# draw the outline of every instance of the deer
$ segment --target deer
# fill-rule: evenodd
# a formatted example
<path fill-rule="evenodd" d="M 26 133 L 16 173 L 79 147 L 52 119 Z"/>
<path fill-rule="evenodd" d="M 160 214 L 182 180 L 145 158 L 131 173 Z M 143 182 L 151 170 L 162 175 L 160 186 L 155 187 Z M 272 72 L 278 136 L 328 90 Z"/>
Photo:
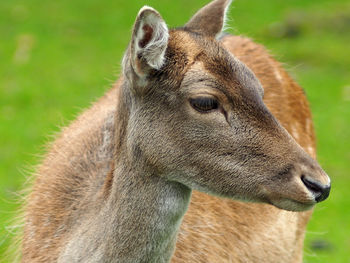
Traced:
<path fill-rule="evenodd" d="M 61 132 L 52 144 L 37 171 L 31 191 L 26 199 L 21 254 L 22 262 L 283 262 L 301 262 L 305 229 L 315 204 L 326 199 L 330 192 L 330 180 L 316 160 L 314 129 L 308 102 L 302 89 L 264 47 L 243 36 L 238 36 L 222 33 L 230 0 L 214 0 L 203 7 L 182 27 L 169 29 L 159 12 L 148 6 L 141 7 L 134 24 L 130 42 L 123 57 L 121 77 L 108 92 Z"/>

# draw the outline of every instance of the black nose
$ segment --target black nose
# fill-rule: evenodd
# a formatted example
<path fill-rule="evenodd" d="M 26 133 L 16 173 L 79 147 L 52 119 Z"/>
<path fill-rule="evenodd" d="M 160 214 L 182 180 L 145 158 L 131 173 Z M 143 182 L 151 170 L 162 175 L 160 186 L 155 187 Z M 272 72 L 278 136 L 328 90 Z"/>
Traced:
<path fill-rule="evenodd" d="M 301 179 L 306 187 L 313 193 L 317 202 L 320 202 L 326 199 L 329 195 L 331 187 L 330 185 L 322 185 L 321 183 L 317 182 L 305 177 L 306 176 L 302 176 Z"/>

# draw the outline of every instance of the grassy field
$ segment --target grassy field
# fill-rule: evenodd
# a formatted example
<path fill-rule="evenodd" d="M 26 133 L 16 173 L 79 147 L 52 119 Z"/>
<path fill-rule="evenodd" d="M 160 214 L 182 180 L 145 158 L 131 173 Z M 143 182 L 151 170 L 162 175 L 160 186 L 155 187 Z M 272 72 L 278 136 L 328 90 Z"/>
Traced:
<path fill-rule="evenodd" d="M 158 9 L 170 27 L 182 25 L 206 0 L 152 1 L 63 0 L 59 1 L 12 0 L 0 2 L 0 262 L 13 230 L 9 225 L 17 210 L 16 195 L 44 152 L 44 146 L 56 132 L 106 91 L 118 76 L 122 54 L 128 43 L 132 24 L 139 8 L 145 3 Z M 318 159 L 333 181 L 332 191 L 329 199 L 317 206 L 307 231 L 304 262 L 328 262 L 337 263 L 350 262 L 350 200 L 349 196 L 350 182 L 350 86 L 350 4 L 348 0 L 283 0 L 236 0 L 230 12 L 230 31 L 235 34 L 244 34 L 265 45 L 284 65 L 304 88 L 311 103 L 318 141 Z"/>

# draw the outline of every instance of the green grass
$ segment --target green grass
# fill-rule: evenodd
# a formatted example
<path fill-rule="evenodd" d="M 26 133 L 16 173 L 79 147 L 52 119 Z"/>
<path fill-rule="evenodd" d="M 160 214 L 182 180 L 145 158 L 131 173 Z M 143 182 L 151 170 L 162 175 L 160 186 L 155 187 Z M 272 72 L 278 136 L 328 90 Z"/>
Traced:
<path fill-rule="evenodd" d="M 144 4 L 157 8 L 171 27 L 182 25 L 205 1 L 135 1 L 80 0 L 70 1 L 13 0 L 0 2 L 0 193 L 0 261 L 7 246 L 12 232 L 8 225 L 18 206 L 15 193 L 20 190 L 33 167 L 40 162 L 40 155 L 44 154 L 44 146 L 53 134 L 106 91 L 117 77 L 123 52 L 129 40 L 132 25 L 139 8 Z M 333 179 L 333 188 L 329 199 L 316 207 L 307 231 L 304 262 L 350 262 L 350 200 L 348 196 L 350 185 L 350 95 L 350 56 L 349 52 L 350 34 L 350 5 L 347 0 L 322 0 L 316 1 L 294 0 L 272 0 L 268 1 L 250 0 L 236 0 L 230 13 L 232 33 L 247 35 L 264 44 L 286 67 L 305 89 L 311 104 L 318 141 L 318 160 Z"/>

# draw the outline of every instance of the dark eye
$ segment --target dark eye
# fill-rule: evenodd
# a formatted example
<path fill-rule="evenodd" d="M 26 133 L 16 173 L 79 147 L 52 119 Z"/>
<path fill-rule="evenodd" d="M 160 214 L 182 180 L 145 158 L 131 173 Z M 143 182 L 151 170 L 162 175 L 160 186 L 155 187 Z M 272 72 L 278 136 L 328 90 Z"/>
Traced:
<path fill-rule="evenodd" d="M 200 112 L 208 112 L 212 110 L 218 109 L 218 102 L 215 98 L 207 97 L 200 97 L 196 98 L 190 99 L 190 103 L 193 108 Z"/>

